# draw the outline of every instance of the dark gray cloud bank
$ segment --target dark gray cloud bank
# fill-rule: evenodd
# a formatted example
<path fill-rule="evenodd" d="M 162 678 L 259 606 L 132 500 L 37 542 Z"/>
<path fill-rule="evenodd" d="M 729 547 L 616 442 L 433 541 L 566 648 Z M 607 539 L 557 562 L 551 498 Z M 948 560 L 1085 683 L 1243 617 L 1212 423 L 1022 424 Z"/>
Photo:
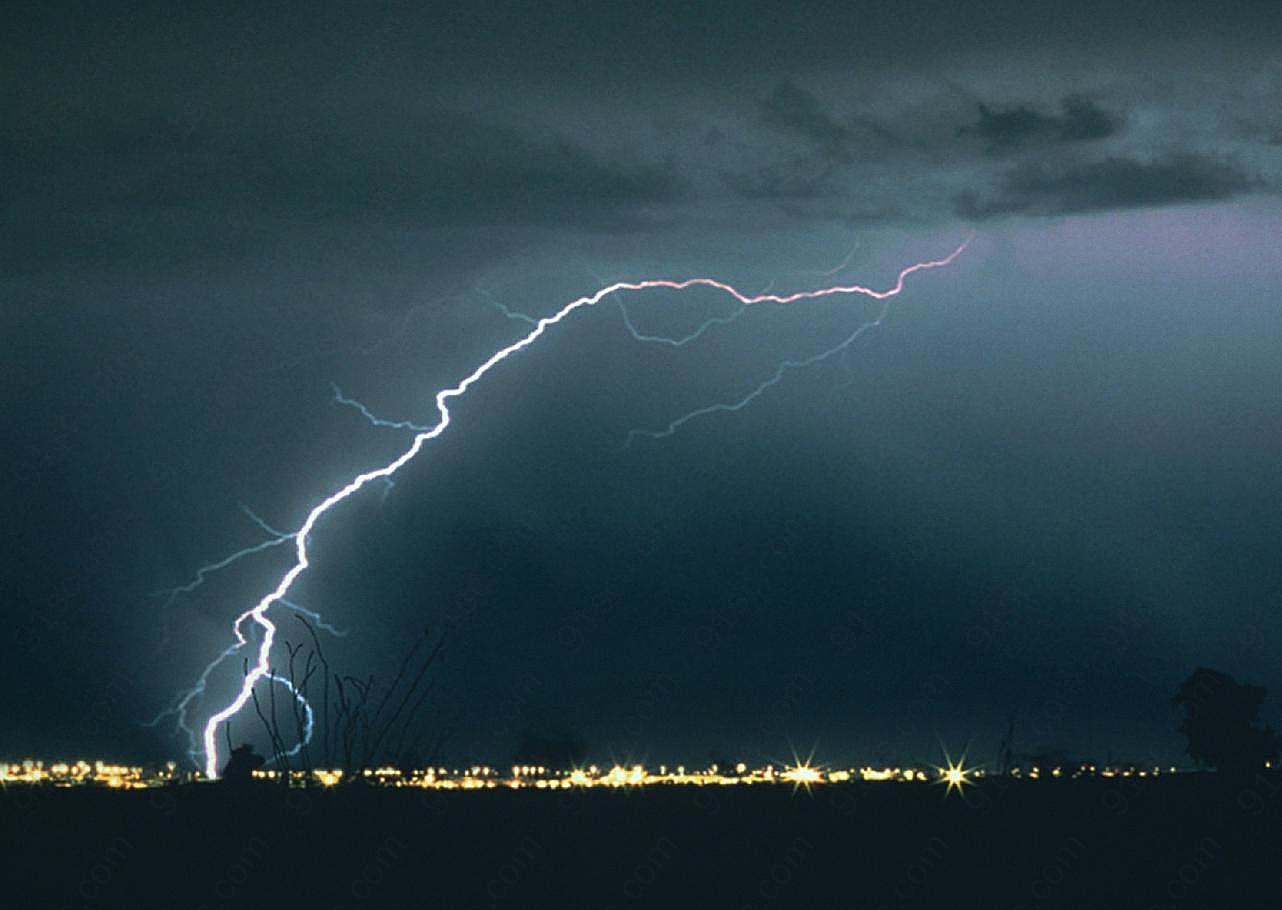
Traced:
<path fill-rule="evenodd" d="M 789 738 L 853 756 L 919 757 L 939 733 L 988 745 L 1015 714 L 1027 743 L 1170 758 L 1175 750 L 1163 699 L 1196 663 L 1217 663 L 1282 693 L 1272 654 L 1282 633 L 1278 495 L 1278 257 L 1282 18 L 1275 4 L 996 4 L 979 17 L 950 5 L 661 4 L 633 14 L 610 6 L 225 6 L 218 14 L 160 7 L 26 6 L 0 41 L 0 316 L 6 532 L 0 587 L 14 639 L 0 670 L 0 748 L 178 754 L 170 734 L 136 726 L 226 644 L 228 617 L 260 595 L 277 563 L 261 557 L 175 608 L 163 647 L 153 590 L 185 581 L 202 562 L 258 539 L 236 503 L 293 526 L 316 498 L 406 442 L 331 403 L 330 381 L 389 416 L 430 420 L 429 397 L 525 328 L 493 304 L 538 314 L 613 279 L 716 273 L 748 287 L 798 288 L 837 278 L 886 285 L 902 263 L 946 252 L 974 231 L 974 245 L 953 270 L 916 279 L 881 328 L 817 369 L 791 375 L 749 410 L 694 423 L 670 440 L 618 450 L 629 428 L 661 426 L 690 407 L 740 396 L 785 360 L 824 351 L 872 313 L 863 305 L 757 310 L 684 349 L 635 344 L 611 305 L 564 326 L 458 406 L 459 424 L 389 494 L 347 507 L 316 535 L 317 567 L 298 594 L 354 632 L 334 649 L 357 672 L 377 672 L 422 624 L 456 623 L 443 689 L 458 752 L 501 760 L 520 728 L 574 728 L 601 751 L 700 758 L 710 749 L 780 757 Z M 628 301 L 640 330 L 682 335 L 728 307 L 713 295 Z"/>
<path fill-rule="evenodd" d="M 1100 107 L 1089 97 L 1070 95 L 1061 99 L 1057 113 L 1044 113 L 1023 103 L 1007 109 L 993 109 L 981 102 L 977 124 L 964 129 L 963 133 L 972 132 L 987 143 L 989 154 L 1003 154 L 1025 147 L 1098 141 L 1115 135 L 1125 127 L 1123 118 Z"/>
<path fill-rule="evenodd" d="M 1006 213 L 1066 214 L 1224 200 L 1264 187 L 1263 178 L 1249 176 L 1243 169 L 1231 163 L 1203 155 L 1183 154 L 1146 162 L 1127 158 L 1111 157 L 1054 171 L 1030 164 L 1004 174 L 990 199 L 982 200 L 966 192 L 956 197 L 958 214 L 976 219 Z"/>

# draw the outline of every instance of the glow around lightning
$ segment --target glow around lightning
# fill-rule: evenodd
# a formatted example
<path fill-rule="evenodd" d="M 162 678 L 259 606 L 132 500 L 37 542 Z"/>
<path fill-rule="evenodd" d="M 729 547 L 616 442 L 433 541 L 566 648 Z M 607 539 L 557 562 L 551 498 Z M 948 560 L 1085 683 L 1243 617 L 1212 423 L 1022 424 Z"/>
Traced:
<path fill-rule="evenodd" d="M 267 614 L 272 605 L 284 600 L 296 580 L 309 566 L 308 539 L 321 516 L 374 481 L 389 479 L 420 452 L 425 444 L 441 435 L 452 422 L 448 402 L 465 394 L 468 389 L 504 360 L 535 343 L 547 330 L 578 310 L 592 306 L 619 292 L 658 289 L 680 291 L 695 287 L 706 287 L 723 292 L 745 306 L 761 303 L 789 304 L 806 300 L 859 294 L 882 302 L 901 293 L 908 276 L 919 271 L 947 266 L 966 248 L 965 242 L 945 258 L 917 263 L 902 269 L 890 289 L 879 290 L 857 285 L 840 285 L 788 294 L 763 293 L 749 296 L 726 283 L 708 277 L 679 280 L 657 279 L 612 283 L 587 296 L 577 298 L 549 316 L 539 318 L 525 336 L 496 351 L 456 385 L 435 393 L 435 405 L 440 418 L 435 425 L 417 432 L 407 450 L 383 466 L 360 474 L 316 505 L 308 513 L 302 525 L 291 535 L 296 547 L 296 561 L 267 595 L 235 619 L 234 628 L 238 642 L 233 648 L 246 643 L 242 625 L 251 620 L 263 630 L 255 664 L 243 677 L 238 693 L 230 703 L 207 719 L 203 739 L 206 777 L 216 777 L 218 768 L 217 733 L 220 725 L 238 713 L 250 701 L 255 684 L 270 673 L 270 656 L 277 628 Z"/>

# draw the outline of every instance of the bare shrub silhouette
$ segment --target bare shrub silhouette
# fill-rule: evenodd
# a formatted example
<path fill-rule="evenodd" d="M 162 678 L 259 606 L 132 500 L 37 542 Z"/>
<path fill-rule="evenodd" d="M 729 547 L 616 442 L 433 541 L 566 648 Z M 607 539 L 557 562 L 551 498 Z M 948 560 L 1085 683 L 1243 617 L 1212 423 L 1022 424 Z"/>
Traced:
<path fill-rule="evenodd" d="M 395 674 L 385 686 L 373 675 L 361 678 L 333 670 L 312 624 L 299 617 L 311 641 L 284 642 L 288 657 L 284 668 L 271 668 L 265 677 L 266 693 L 261 699 L 256 687 L 251 693 L 254 709 L 268 737 L 272 751 L 268 761 L 288 782 L 291 772 L 323 768 L 343 768 L 343 782 L 362 780 L 365 770 L 402 761 L 408 754 L 421 755 L 431 729 L 420 724 L 421 712 L 436 684 L 429 674 L 441 656 L 449 629 L 436 633 L 426 628 L 406 651 Z M 288 682 L 288 709 L 279 707 L 277 689 L 286 688 L 276 681 Z M 429 754 L 435 754 L 444 738 L 440 729 Z M 309 724 L 308 704 L 312 712 Z"/>

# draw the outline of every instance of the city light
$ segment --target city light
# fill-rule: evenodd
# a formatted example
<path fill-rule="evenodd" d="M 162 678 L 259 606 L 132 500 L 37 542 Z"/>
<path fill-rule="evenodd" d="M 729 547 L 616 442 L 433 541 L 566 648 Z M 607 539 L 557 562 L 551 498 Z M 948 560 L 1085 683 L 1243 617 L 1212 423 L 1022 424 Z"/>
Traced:
<path fill-rule="evenodd" d="M 959 795 L 963 793 L 963 788 L 974 784 L 973 778 L 977 773 L 976 769 L 965 767 L 966 756 L 965 751 L 955 763 L 944 748 L 945 765 L 936 769 L 939 775 L 939 780 L 946 785 L 945 796 L 949 795 L 955 790 Z"/>
<path fill-rule="evenodd" d="M 792 789 L 883 783 L 887 785 L 913 785 L 931 782 L 945 785 L 947 795 L 987 780 L 1001 779 L 1028 786 L 1090 778 L 1158 777 L 1180 773 L 1179 769 L 1100 766 L 1084 763 L 1075 768 L 1013 768 L 1001 775 L 987 774 L 979 767 L 966 765 L 965 754 L 957 762 L 945 753 L 945 765 L 933 767 L 820 767 L 807 758 L 782 767 L 769 763 L 755 767 L 739 761 L 727 769 L 714 764 L 695 770 L 684 765 L 649 768 L 642 764 L 558 768 L 532 764 L 511 766 L 506 774 L 489 765 L 474 764 L 453 769 L 438 766 L 415 769 L 382 766 L 353 772 L 340 768 L 301 770 L 258 769 L 251 774 L 255 780 L 291 787 L 329 789 L 355 784 L 391 789 L 404 788 L 456 791 L 504 789 L 517 790 L 628 789 L 647 787 L 683 787 L 791 785 Z M 0 785 L 28 785 L 56 787 L 101 787 L 124 790 L 213 782 L 199 771 L 181 769 L 174 761 L 150 765 L 128 765 L 106 761 L 26 759 L 19 761 L 0 761 Z"/>

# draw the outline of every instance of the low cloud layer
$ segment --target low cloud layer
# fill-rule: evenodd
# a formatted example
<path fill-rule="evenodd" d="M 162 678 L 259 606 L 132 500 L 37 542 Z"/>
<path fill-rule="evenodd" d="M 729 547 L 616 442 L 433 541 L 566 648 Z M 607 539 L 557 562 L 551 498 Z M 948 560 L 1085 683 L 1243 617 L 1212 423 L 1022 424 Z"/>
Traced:
<path fill-rule="evenodd" d="M 1198 154 L 1181 154 L 1150 161 L 1111 157 L 1058 170 L 1033 164 L 1024 165 L 1001 176 L 993 193 L 987 197 L 970 192 L 957 195 L 956 211 L 965 218 L 983 218 L 1005 214 L 1062 215 L 1124 209 L 1136 209 L 1182 203 L 1218 201 L 1261 188 L 1261 181 L 1229 162 Z"/>
<path fill-rule="evenodd" d="M 28 273 L 130 254 L 181 257 L 240 235 L 244 216 L 307 224 L 400 222 L 423 230 L 456 227 L 564 231 L 670 230 L 717 221 L 730 225 L 763 218 L 877 224 L 1120 211 L 1273 192 L 1282 184 L 1282 165 L 1268 106 L 1278 100 L 1262 80 L 1240 89 L 1212 77 L 1208 89 L 1189 97 L 1125 77 L 1083 86 L 1081 77 L 1059 87 L 1049 75 L 1035 97 L 999 97 L 979 78 L 975 88 L 925 68 L 899 105 L 887 80 L 847 82 L 823 72 L 741 81 L 727 94 L 693 84 L 677 90 L 641 80 L 624 93 L 605 85 L 518 85 L 501 92 L 482 84 L 454 96 L 438 91 L 419 97 L 400 78 L 383 86 L 292 87 L 269 95 L 226 87 L 202 97 L 93 90 L 69 98 L 57 82 L 33 82 L 0 127 L 0 146 L 8 178 L 0 192 L 14 240 L 1 255 L 7 271 Z"/>
<path fill-rule="evenodd" d="M 1013 107 L 994 109 L 983 103 L 979 104 L 979 118 L 976 124 L 961 131 L 962 135 L 973 134 L 986 144 L 986 152 L 996 155 L 1009 153 L 1025 148 L 1060 143 L 1093 142 L 1116 135 L 1123 126 L 1122 118 L 1100 107 L 1089 97 L 1073 95 L 1061 99 L 1059 113 L 1048 114 L 1028 105 L 1021 104 Z"/>

